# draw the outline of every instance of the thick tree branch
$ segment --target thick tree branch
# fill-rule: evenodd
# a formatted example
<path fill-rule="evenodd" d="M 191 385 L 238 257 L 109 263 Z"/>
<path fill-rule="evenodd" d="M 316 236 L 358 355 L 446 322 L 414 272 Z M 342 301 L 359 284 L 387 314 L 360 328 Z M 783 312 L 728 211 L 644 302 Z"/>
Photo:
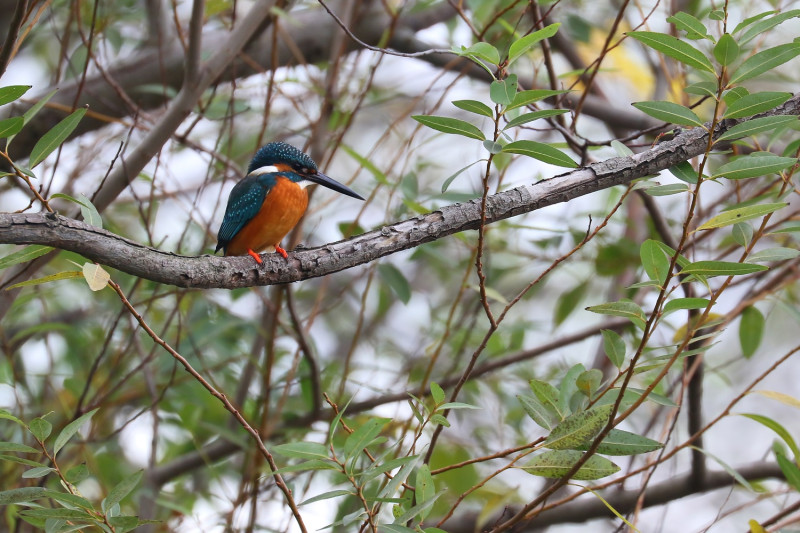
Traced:
<path fill-rule="evenodd" d="M 287 261 L 274 254 L 267 256 L 263 266 L 257 266 L 250 257 L 227 258 L 209 256 L 187 257 L 157 250 L 75 220 L 52 214 L 0 214 L 0 243 L 25 244 L 41 244 L 79 253 L 94 261 L 149 280 L 189 288 L 233 288 L 294 282 L 340 271 L 459 232 L 478 228 L 481 216 L 478 199 L 466 203 L 449 205 L 431 213 L 406 220 L 342 241 L 311 249 L 294 252 Z M 703 128 L 693 128 L 644 152 L 628 157 L 615 158 L 529 185 L 523 186 L 491 196 L 487 201 L 487 224 L 562 202 L 659 172 L 702 153 L 707 148 L 708 134 Z M 800 96 L 796 96 L 782 105 L 762 115 L 800 115 Z M 719 124 L 714 136 L 718 136 L 740 121 L 728 120 Z"/>

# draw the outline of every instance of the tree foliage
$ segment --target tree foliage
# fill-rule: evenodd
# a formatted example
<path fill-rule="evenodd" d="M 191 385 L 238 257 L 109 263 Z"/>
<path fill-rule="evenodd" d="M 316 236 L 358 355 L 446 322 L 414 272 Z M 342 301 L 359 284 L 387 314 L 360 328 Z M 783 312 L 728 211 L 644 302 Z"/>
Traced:
<path fill-rule="evenodd" d="M 657 530 L 664 512 L 683 532 L 715 525 L 761 532 L 796 520 L 800 473 L 792 373 L 797 354 L 798 192 L 794 180 L 800 152 L 796 25 L 800 9 L 742 2 L 634 5 L 565 1 L 474 0 L 466 3 L 290 2 L 1 1 L 0 27 L 9 28 L 0 53 L 0 320 L 0 503 L 8 530 L 190 530 L 194 529 L 393 532 L 525 531 L 561 523 L 603 519 L 608 529 Z M 258 147 L 275 138 L 301 146 L 329 173 L 369 198 L 362 209 L 319 190 L 304 220 L 284 242 L 290 258 L 210 257 L 227 195 Z M 679 498 L 700 495 L 705 512 Z"/>

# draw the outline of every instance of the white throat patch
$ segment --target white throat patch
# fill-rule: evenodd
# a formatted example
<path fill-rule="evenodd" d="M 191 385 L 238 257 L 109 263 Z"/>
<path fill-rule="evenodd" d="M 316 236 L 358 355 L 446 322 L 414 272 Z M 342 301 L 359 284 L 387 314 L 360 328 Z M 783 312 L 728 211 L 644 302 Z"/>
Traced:
<path fill-rule="evenodd" d="M 265 174 L 274 173 L 280 170 L 275 166 L 269 166 L 259 167 L 248 174 L 248 176 L 257 176 Z"/>

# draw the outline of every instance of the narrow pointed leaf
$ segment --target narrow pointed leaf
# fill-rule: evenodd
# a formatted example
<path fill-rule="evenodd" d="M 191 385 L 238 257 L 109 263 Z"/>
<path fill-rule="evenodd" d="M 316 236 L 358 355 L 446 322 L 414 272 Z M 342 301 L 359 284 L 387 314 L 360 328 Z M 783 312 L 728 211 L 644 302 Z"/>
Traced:
<path fill-rule="evenodd" d="M 559 396 L 559 391 L 552 385 L 544 381 L 532 379 L 529 384 L 537 399 L 550 411 L 556 416 L 556 420 L 563 420 L 570 413 L 561 406 Z"/>
<path fill-rule="evenodd" d="M 686 107 L 672 102 L 662 101 L 648 101 L 646 102 L 635 102 L 632 105 L 641 111 L 659 120 L 674 124 L 689 126 L 702 126 L 703 122 L 692 110 Z"/>
<path fill-rule="evenodd" d="M 787 431 L 785 427 L 776 421 L 768 417 L 759 414 L 741 413 L 741 415 L 757 422 L 768 428 L 777 434 L 786 444 L 790 449 L 796 459 L 800 458 L 800 449 L 789 431 Z"/>
<path fill-rule="evenodd" d="M 452 102 L 453 105 L 466 111 L 491 118 L 493 118 L 493 112 L 491 108 L 482 102 L 474 100 L 457 100 Z"/>
<path fill-rule="evenodd" d="M 688 39 L 707 39 L 709 38 L 707 29 L 703 23 L 691 14 L 684 12 L 678 12 L 667 18 L 667 22 L 672 23 L 677 29 L 685 31 Z"/>
<path fill-rule="evenodd" d="M 7 290 L 24 287 L 37 285 L 57 281 L 68 279 L 82 278 L 84 273 L 77 271 L 66 271 L 43 277 L 18 283 L 11 286 L 6 289 Z"/>
<path fill-rule="evenodd" d="M 750 116 L 772 109 L 785 102 L 793 95 L 787 92 L 759 92 L 743 96 L 729 104 L 723 118 L 742 118 Z"/>
<path fill-rule="evenodd" d="M 560 27 L 560 23 L 556 23 L 547 26 L 537 31 L 531 33 L 518 39 L 511 44 L 509 48 L 509 54 L 508 63 L 511 64 L 524 54 L 528 52 L 534 45 L 543 40 L 551 37 L 555 35 Z"/>
<path fill-rule="evenodd" d="M 0 492 L 0 505 L 5 505 L 17 503 L 30 502 L 34 501 L 45 496 L 47 490 L 42 487 L 24 487 Z"/>
<path fill-rule="evenodd" d="M 391 263 L 383 263 L 378 266 L 378 271 L 381 278 L 392 290 L 399 299 L 405 304 L 409 303 L 412 293 L 409 282 L 401 271 Z"/>
<path fill-rule="evenodd" d="M 696 184 L 698 180 L 698 171 L 694 169 L 688 161 L 684 161 L 674 166 L 669 168 L 669 172 L 682 181 L 691 184 Z"/>
<path fill-rule="evenodd" d="M 352 490 L 334 490 L 332 491 L 325 492 L 314 497 L 307 499 L 297 505 L 301 505 L 300 506 L 309 504 L 320 501 L 337 497 L 346 496 L 356 496 L 355 492 Z"/>
<path fill-rule="evenodd" d="M 507 125 L 503 129 L 504 131 L 510 128 L 522 125 L 541 118 L 546 118 L 563 114 L 570 112 L 566 109 L 545 109 L 523 114 L 509 121 Z"/>
<path fill-rule="evenodd" d="M 650 452 L 664 447 L 662 443 L 649 438 L 625 431 L 616 429 L 612 429 L 609 433 L 603 440 L 595 451 L 600 454 L 616 456 L 622 456 L 633 455 Z M 582 449 L 587 451 L 589 447 L 588 443 Z"/>
<path fill-rule="evenodd" d="M 798 159 L 791 157 L 784 157 L 773 155 L 766 155 L 759 153 L 740 157 L 718 168 L 712 177 L 724 177 L 728 179 L 743 179 L 762 176 L 783 171 L 796 163 Z"/>
<path fill-rule="evenodd" d="M 519 92 L 515 95 L 511 103 L 506 107 L 506 111 L 525 106 L 542 100 L 550 97 L 570 92 L 566 90 L 554 90 L 538 89 L 536 90 L 527 90 Z"/>
<path fill-rule="evenodd" d="M 528 140 L 522 140 L 507 144 L 503 149 L 503 153 L 513 153 L 525 155 L 552 165 L 570 168 L 576 168 L 578 165 L 568 156 L 556 148 L 546 144 Z"/>
<path fill-rule="evenodd" d="M 705 277 L 744 275 L 767 270 L 767 266 L 742 263 L 718 261 L 699 261 L 690 264 L 682 270 L 682 274 L 693 274 Z"/>
<path fill-rule="evenodd" d="M 665 283 L 668 273 L 670 261 L 656 241 L 649 239 L 644 241 L 640 247 L 640 257 L 645 271 L 650 279 L 656 281 L 660 284 Z"/>
<path fill-rule="evenodd" d="M 745 261 L 749 263 L 772 262 L 788 260 L 796 258 L 800 253 L 797 249 L 784 247 L 774 247 L 759 251 L 749 256 Z"/>
<path fill-rule="evenodd" d="M 36 467 L 31 469 L 24 472 L 21 477 L 27 479 L 34 479 L 46 476 L 48 474 L 55 471 L 55 469 L 50 467 Z"/>
<path fill-rule="evenodd" d="M 779 453 L 776 457 L 777 462 L 787 481 L 796 491 L 800 491 L 800 469 L 795 462 L 793 462 L 783 455 Z"/>
<path fill-rule="evenodd" d="M 627 35 L 660 52 L 688 66 L 711 73 L 715 73 L 714 67 L 704 54 L 689 44 L 684 42 L 673 36 L 655 32 L 643 31 L 627 32 Z"/>
<path fill-rule="evenodd" d="M 553 412 L 545 407 L 537 398 L 524 395 L 516 395 L 527 415 L 539 426 L 549 431 L 553 429 L 552 419 L 556 417 Z"/>
<path fill-rule="evenodd" d="M 570 415 L 556 426 L 542 445 L 551 449 L 575 449 L 596 436 L 607 424 L 613 405 L 604 405 Z"/>
<path fill-rule="evenodd" d="M 423 464 L 418 468 L 415 481 L 415 499 L 418 505 L 429 501 L 435 497 L 436 493 L 434 481 L 431 475 L 430 469 L 427 464 Z M 430 507 L 425 508 L 419 512 L 420 520 L 424 520 L 430 512 Z"/>
<path fill-rule="evenodd" d="M 54 442 L 53 455 L 55 457 L 60 450 L 77 432 L 82 426 L 84 424 L 91 419 L 94 414 L 99 410 L 97 409 L 93 409 L 68 424 L 61 431 Z"/>
<path fill-rule="evenodd" d="M 480 129 L 474 125 L 463 120 L 447 117 L 420 115 L 412 116 L 413 119 L 430 128 L 444 133 L 460 135 L 480 140 L 484 140 L 484 136 Z"/>
<path fill-rule="evenodd" d="M 51 247 L 39 245 L 29 245 L 22 249 L 0 259 L 0 270 L 20 263 L 31 261 L 53 250 Z"/>
<path fill-rule="evenodd" d="M 800 43 L 793 42 L 781 45 L 758 52 L 743 62 L 733 73 L 729 82 L 732 85 L 741 83 L 743 81 L 756 77 L 768 71 L 789 61 L 800 54 Z"/>
<path fill-rule="evenodd" d="M 760 217 L 778 210 L 788 205 L 787 203 L 769 203 L 767 204 L 756 204 L 723 212 L 709 220 L 697 228 L 698 230 L 705 230 L 727 226 L 747 220 Z"/>
<path fill-rule="evenodd" d="M 85 114 L 88 109 L 82 108 L 73 112 L 41 137 L 34 146 L 31 152 L 29 164 L 29 168 L 33 168 L 42 161 L 62 144 L 77 126 Z"/>
<path fill-rule="evenodd" d="M 7 104 L 14 101 L 18 99 L 28 91 L 32 86 L 28 85 L 15 85 L 11 86 L 7 86 L 0 88 L 0 106 Z"/>
<path fill-rule="evenodd" d="M 747 43 L 756 37 L 763 34 L 772 28 L 785 21 L 796 17 L 800 17 L 800 9 L 794 9 L 776 15 L 767 19 L 757 21 L 750 26 L 738 39 L 739 43 L 743 45 Z M 762 16 L 769 15 L 770 11 L 762 14 Z M 740 28 L 737 25 L 737 30 Z"/>
<path fill-rule="evenodd" d="M 498 65 L 500 61 L 500 54 L 496 47 L 486 42 L 480 42 L 472 45 L 466 51 L 467 54 L 472 55 L 484 60 L 492 65 Z"/>
<path fill-rule="evenodd" d="M 536 456 L 524 466 L 520 468 L 533 475 L 550 478 L 563 478 L 583 456 L 583 452 L 572 450 L 548 450 Z M 619 471 L 619 467 L 604 457 L 593 455 L 573 474 L 572 479 L 581 480 L 594 480 L 609 476 Z"/>
<path fill-rule="evenodd" d="M 112 489 L 102 503 L 102 509 L 106 512 L 113 507 L 118 504 L 137 486 L 143 475 L 143 471 L 140 470 L 124 479 Z"/>
<path fill-rule="evenodd" d="M 344 446 L 345 457 L 349 459 L 360 453 L 369 445 L 382 429 L 391 419 L 385 418 L 372 418 L 347 437 Z"/>
<path fill-rule="evenodd" d="M 696 309 L 705 309 L 711 301 L 705 298 L 690 297 L 688 298 L 678 298 L 670 301 L 665 304 L 662 311 L 662 315 L 665 316 L 671 313 L 679 310 Z"/>
<path fill-rule="evenodd" d="M 737 139 L 750 136 L 767 131 L 772 131 L 780 127 L 798 125 L 797 117 L 784 115 L 770 116 L 757 118 L 735 125 L 714 141 L 716 142 Z"/>
<path fill-rule="evenodd" d="M 589 311 L 600 314 L 624 317 L 632 321 L 637 327 L 644 328 L 646 320 L 644 312 L 637 304 L 631 301 L 620 301 L 616 302 L 611 302 L 588 307 L 586 309 Z"/>
<path fill-rule="evenodd" d="M 38 450 L 29 446 L 22 444 L 10 442 L 0 442 L 0 452 L 10 452 L 33 453 L 40 453 L 40 450 Z"/>
<path fill-rule="evenodd" d="M 329 453 L 328 447 L 324 444 L 312 442 L 302 441 L 282 444 L 271 447 L 272 451 L 285 457 L 305 459 L 328 459 Z"/>

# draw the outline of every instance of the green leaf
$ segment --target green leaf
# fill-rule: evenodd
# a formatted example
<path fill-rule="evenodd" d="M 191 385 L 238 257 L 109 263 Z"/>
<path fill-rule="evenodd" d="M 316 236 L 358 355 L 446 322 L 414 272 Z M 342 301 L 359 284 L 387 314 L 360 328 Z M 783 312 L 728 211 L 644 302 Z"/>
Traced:
<path fill-rule="evenodd" d="M 654 240 L 648 239 L 643 242 L 640 248 L 640 256 L 642 263 L 644 269 L 650 279 L 658 282 L 661 286 L 666 282 L 670 264 L 670 259 L 664 253 L 661 247 Z"/>
<path fill-rule="evenodd" d="M 28 427 L 30 431 L 39 442 L 44 442 L 51 433 L 52 429 L 51 423 L 46 420 L 42 418 L 35 418 L 29 423 Z"/>
<path fill-rule="evenodd" d="M 568 449 L 574 449 L 593 439 L 607 424 L 613 407 L 612 405 L 604 405 L 570 415 L 555 427 L 543 444 L 547 448 L 559 450 Z"/>
<path fill-rule="evenodd" d="M 22 128 L 24 124 L 24 119 L 21 117 L 13 117 L 1 120 L 0 121 L 0 138 L 6 138 L 14 135 L 19 132 Z"/>
<path fill-rule="evenodd" d="M 764 317 L 760 311 L 754 306 L 747 306 L 742 313 L 738 333 L 743 356 L 748 359 L 754 355 L 760 344 L 763 336 L 765 321 Z"/>
<path fill-rule="evenodd" d="M 55 94 L 58 90 L 54 90 L 49 93 L 43 97 L 30 108 L 23 114 L 23 118 L 24 124 L 28 124 L 30 121 Z M 14 137 L 9 137 L 8 144 L 10 144 Z"/>
<path fill-rule="evenodd" d="M 502 146 L 500 143 L 493 141 L 489 139 L 485 139 L 483 143 L 484 148 L 492 154 L 498 154 L 502 152 Z"/>
<path fill-rule="evenodd" d="M 342 149 L 364 168 L 370 172 L 380 184 L 387 185 L 391 185 L 385 173 L 378 168 L 374 163 L 357 152 L 350 146 L 345 144 L 340 144 Z"/>
<path fill-rule="evenodd" d="M 51 199 L 56 198 L 64 199 L 74 203 L 80 206 L 81 212 L 85 222 L 96 227 L 102 228 L 103 226 L 101 217 L 98 211 L 89 198 L 82 194 L 79 194 L 79 199 L 66 194 L 60 193 L 56 193 L 51 195 Z"/>
<path fill-rule="evenodd" d="M 800 253 L 797 249 L 782 247 L 774 247 L 759 251 L 749 256 L 745 261 L 749 263 L 772 262 L 788 260 L 796 258 Z"/>
<path fill-rule="evenodd" d="M 30 155 L 29 168 L 33 168 L 42 161 L 62 144 L 77 126 L 85 114 L 88 109 L 82 108 L 75 111 L 60 122 L 41 137 L 34 146 Z"/>
<path fill-rule="evenodd" d="M 726 66 L 734 62 L 739 57 L 739 46 L 736 41 L 732 38 L 730 34 L 726 33 L 721 36 L 721 37 L 715 46 L 713 52 L 716 59 L 721 65 Z"/>
<path fill-rule="evenodd" d="M 538 476 L 550 478 L 563 478 L 583 456 L 583 452 L 572 450 L 548 450 L 532 458 L 522 469 L 531 474 Z M 619 467 L 604 457 L 593 455 L 573 474 L 572 479 L 581 480 L 594 480 L 609 476 L 619 471 Z"/>
<path fill-rule="evenodd" d="M 503 129 L 503 131 L 513 127 L 519 126 L 541 118 L 546 118 L 563 114 L 569 113 L 569 109 L 546 109 L 523 114 L 509 121 L 507 125 Z"/>
<path fill-rule="evenodd" d="M 582 411 L 581 407 L 573 404 L 573 400 L 578 392 L 577 384 L 576 383 L 577 379 L 586 369 L 582 363 L 576 363 L 567 371 L 559 384 L 558 392 L 558 411 L 563 414 L 562 418 L 566 418 L 570 413 Z M 530 385 L 533 386 L 533 381 Z"/>
<path fill-rule="evenodd" d="M 121 502 L 138 484 L 143 474 L 143 470 L 140 470 L 124 479 L 111 490 L 106 498 L 102 501 L 101 506 L 104 512 L 108 512 L 113 507 Z"/>
<path fill-rule="evenodd" d="M 769 203 L 765 204 L 759 204 L 751 205 L 726 211 L 714 217 L 697 228 L 698 231 L 722 227 L 760 217 L 778 210 L 788 205 L 787 203 Z"/>
<path fill-rule="evenodd" d="M 797 464 L 791 461 L 782 454 L 780 453 L 776 453 L 776 457 L 778 464 L 786 479 L 787 483 L 793 487 L 796 491 L 800 491 L 800 468 L 798 468 Z"/>
<path fill-rule="evenodd" d="M 626 346 L 624 341 L 621 336 L 612 330 L 603 329 L 601 332 L 603 339 L 603 345 L 605 353 L 614 366 L 618 368 L 621 368 L 624 362 L 626 353 Z"/>
<path fill-rule="evenodd" d="M 65 477 L 67 481 L 73 484 L 77 484 L 89 477 L 89 472 L 87 466 L 84 464 L 80 464 L 67 470 Z"/>
<path fill-rule="evenodd" d="M 748 117 L 777 107 L 791 98 L 792 94 L 787 92 L 757 92 L 759 93 L 750 94 L 743 96 L 728 104 L 727 109 L 723 117 L 727 119 Z"/>
<path fill-rule="evenodd" d="M 515 74 L 511 74 L 506 79 L 493 81 L 490 86 L 490 98 L 494 103 L 505 106 L 511 104 L 517 92 L 518 80 L 517 76 Z"/>
<path fill-rule="evenodd" d="M 687 298 L 678 298 L 671 300 L 665 304 L 662 311 L 662 315 L 665 316 L 671 313 L 679 310 L 696 309 L 705 309 L 711 301 L 705 298 L 689 297 Z"/>
<path fill-rule="evenodd" d="M 18 99 L 28 91 L 32 86 L 28 85 L 14 85 L 0 88 L 0 106 L 5 105 Z"/>
<path fill-rule="evenodd" d="M 670 173 L 681 181 L 692 184 L 696 184 L 698 180 L 698 171 L 694 169 L 688 161 L 684 161 L 674 166 L 669 168 Z"/>
<path fill-rule="evenodd" d="M 748 247 L 753 237 L 753 228 L 749 224 L 742 222 L 733 225 L 731 234 L 734 241 L 742 247 Z"/>
<path fill-rule="evenodd" d="M 678 12 L 667 18 L 667 22 L 672 23 L 677 29 L 685 31 L 687 34 L 687 38 L 694 40 L 699 39 L 710 39 L 707 29 L 702 22 L 692 15 L 685 12 Z"/>
<path fill-rule="evenodd" d="M 627 146 L 623 143 L 615 139 L 610 142 L 610 145 L 614 150 L 619 157 L 629 157 L 634 155 L 634 152 Z"/>
<path fill-rule="evenodd" d="M 491 118 L 494 116 L 493 111 L 490 107 L 480 101 L 472 100 L 457 100 L 452 102 L 453 105 L 466 111 Z"/>
<path fill-rule="evenodd" d="M 379 274 L 383 280 L 392 290 L 396 295 L 404 304 L 408 303 L 411 297 L 412 293 L 410 285 L 408 281 L 401 271 L 391 263 L 382 263 L 377 266 Z"/>
<path fill-rule="evenodd" d="M 738 41 L 743 45 L 781 23 L 789 19 L 800 16 L 800 9 L 794 9 L 776 15 L 768 19 L 756 22 L 739 37 Z M 735 31 L 744 28 L 746 20 L 739 25 Z M 760 14 L 759 18 L 770 14 L 770 12 Z M 752 17 L 749 21 L 757 17 Z"/>
<path fill-rule="evenodd" d="M 79 510 L 60 508 L 41 508 L 39 509 L 31 509 L 19 512 L 22 516 L 38 518 L 51 519 L 58 518 L 68 520 L 82 520 L 94 522 L 95 518 L 83 510 Z"/>
<path fill-rule="evenodd" d="M 326 445 L 319 443 L 303 441 L 280 444 L 272 447 L 271 450 L 276 453 L 285 457 L 305 459 L 328 459 L 329 455 L 329 450 Z"/>
<path fill-rule="evenodd" d="M 616 302 L 610 302 L 588 307 L 585 309 L 591 312 L 607 315 L 624 317 L 632 321 L 638 327 L 643 329 L 646 321 L 646 317 L 643 310 L 635 303 L 631 301 L 618 301 Z"/>
<path fill-rule="evenodd" d="M 797 162 L 797 159 L 792 157 L 784 157 L 773 155 L 765 155 L 762 153 L 757 153 L 743 156 L 723 165 L 717 169 L 713 177 L 724 177 L 732 180 L 763 176 L 768 174 L 780 172 L 793 165 Z"/>
<path fill-rule="evenodd" d="M 563 293 L 558 297 L 553 317 L 554 324 L 557 326 L 561 324 L 572 312 L 577 306 L 583 298 L 588 287 L 588 283 L 584 282 Z"/>
<path fill-rule="evenodd" d="M 517 395 L 517 398 L 520 402 L 523 408 L 530 418 L 539 426 L 549 431 L 554 427 L 552 423 L 555 414 L 550 410 L 536 398 L 524 395 Z"/>
<path fill-rule="evenodd" d="M 769 268 L 765 266 L 734 262 L 716 261 L 699 261 L 690 264 L 681 270 L 683 274 L 693 274 L 706 277 L 721 276 L 729 276 L 744 275 L 766 270 Z"/>
<path fill-rule="evenodd" d="M 417 470 L 415 485 L 415 499 L 417 504 L 421 504 L 429 501 L 435 497 L 436 493 L 434 481 L 431 475 L 429 466 L 426 464 L 422 464 Z M 420 520 L 424 520 L 430 512 L 430 507 L 427 507 L 419 513 Z"/>
<path fill-rule="evenodd" d="M 644 192 L 649 195 L 654 197 L 665 196 L 684 193 L 690 190 L 688 185 L 683 183 L 677 183 L 675 184 L 671 184 L 660 186 L 655 186 L 644 189 Z"/>
<path fill-rule="evenodd" d="M 772 131 L 780 127 L 793 126 L 798 125 L 797 116 L 778 115 L 776 116 L 769 116 L 752 119 L 736 125 L 731 128 L 718 138 L 714 142 L 743 138 L 767 131 Z"/>
<path fill-rule="evenodd" d="M 507 111 L 528 105 L 553 96 L 570 92 L 566 90 L 554 90 L 539 89 L 535 90 L 527 90 L 516 93 L 511 103 L 506 107 L 505 111 Z"/>
<path fill-rule="evenodd" d="M 480 140 L 484 140 L 485 137 L 479 128 L 472 124 L 462 120 L 448 117 L 421 115 L 412 116 L 413 119 L 430 128 L 444 133 L 460 135 Z"/>
<path fill-rule="evenodd" d="M 431 422 L 446 427 L 450 427 L 450 424 L 448 420 L 443 415 L 436 413 L 431 416 L 430 419 Z"/>
<path fill-rule="evenodd" d="M 465 53 L 482 59 L 492 65 L 498 65 L 500 62 L 500 54 L 496 47 L 486 42 L 478 42 L 466 49 Z"/>
<path fill-rule="evenodd" d="M 755 492 L 755 490 L 746 479 L 733 468 L 721 459 L 707 450 L 696 446 L 691 446 L 691 448 L 701 452 L 716 462 L 741 485 L 751 491 Z"/>
<path fill-rule="evenodd" d="M 703 96 L 709 96 L 716 99 L 717 91 L 717 85 L 715 82 L 707 81 L 701 81 L 699 82 L 693 83 L 683 88 L 683 91 L 688 94 Z"/>
<path fill-rule="evenodd" d="M 627 32 L 627 35 L 636 39 L 646 45 L 688 66 L 711 73 L 715 73 L 714 67 L 705 55 L 697 49 L 673 36 L 655 32 L 641 31 Z"/>
<path fill-rule="evenodd" d="M 703 126 L 702 120 L 690 109 L 686 107 L 672 102 L 662 101 L 648 101 L 646 102 L 635 102 L 632 105 L 641 111 L 659 120 L 674 124 L 689 126 Z"/>
<path fill-rule="evenodd" d="M 297 505 L 301 505 L 300 506 L 309 504 L 320 501 L 342 496 L 357 496 L 353 490 L 334 490 L 332 491 L 325 492 L 314 497 L 307 499 Z"/>
<path fill-rule="evenodd" d="M 26 471 L 22 474 L 22 478 L 29 479 L 33 479 L 43 477 L 50 473 L 55 471 L 55 469 L 50 467 L 43 467 L 35 467 Z"/>
<path fill-rule="evenodd" d="M 575 382 L 577 389 L 588 398 L 592 399 L 598 390 L 603 378 L 603 375 L 601 371 L 597 369 L 589 369 L 578 376 Z"/>
<path fill-rule="evenodd" d="M 739 32 L 748 26 L 761 19 L 768 16 L 776 13 L 776 11 L 765 11 L 741 21 L 734 29 L 732 33 L 735 34 Z"/>
<path fill-rule="evenodd" d="M 0 505 L 5 505 L 17 503 L 31 502 L 41 498 L 45 497 L 46 491 L 43 487 L 24 487 L 0 492 Z"/>
<path fill-rule="evenodd" d="M 91 502 L 84 498 L 73 494 L 55 491 L 46 489 L 46 497 L 53 499 L 60 502 L 69 504 L 89 510 L 93 509 Z"/>
<path fill-rule="evenodd" d="M 575 168 L 578 166 L 569 156 L 557 149 L 551 146 L 546 144 L 528 140 L 522 140 L 507 144 L 503 149 L 503 153 L 513 153 L 525 155 L 552 165 L 570 168 Z"/>
<path fill-rule="evenodd" d="M 461 174 L 472 166 L 482 161 L 486 161 L 484 159 L 480 159 L 471 163 L 460 169 L 450 176 L 443 182 L 441 190 L 442 193 L 445 193 L 451 184 L 453 180 Z"/>
<path fill-rule="evenodd" d="M 437 411 L 456 409 L 469 409 L 478 410 L 482 409 L 482 407 L 474 405 L 461 402 L 447 402 L 440 405 L 437 409 Z"/>
<path fill-rule="evenodd" d="M 29 245 L 22 249 L 0 259 L 0 270 L 20 263 L 31 261 L 53 250 L 53 248 L 51 247 L 39 245 Z"/>
<path fill-rule="evenodd" d="M 14 284 L 6 289 L 6 290 L 42 284 L 60 280 L 80 278 L 83 278 L 83 273 L 78 271 L 66 271 L 43 277 Z"/>
<path fill-rule="evenodd" d="M 417 530 L 398 524 L 380 524 L 378 527 L 378 533 L 416 533 Z"/>
<path fill-rule="evenodd" d="M 791 450 L 795 458 L 800 458 L 800 450 L 792 436 L 781 424 L 770 418 L 759 414 L 741 413 L 741 415 L 760 423 L 774 432 L 784 441 Z"/>
<path fill-rule="evenodd" d="M 509 48 L 509 53 L 508 64 L 510 65 L 520 57 L 531 49 L 534 45 L 543 40 L 551 37 L 555 35 L 560 27 L 560 23 L 555 23 L 547 26 L 537 31 L 531 33 L 518 39 L 511 44 Z"/>
<path fill-rule="evenodd" d="M 745 60 L 732 74 L 729 83 L 731 85 L 739 84 L 743 81 L 756 77 L 770 70 L 787 62 L 800 54 L 800 43 L 793 42 L 773 47 L 757 53 Z"/>
<path fill-rule="evenodd" d="M 440 496 L 446 492 L 446 490 L 441 490 L 432 497 L 425 501 L 420 503 L 418 503 L 406 511 L 401 515 L 395 518 L 393 526 L 398 526 L 411 520 L 418 516 L 422 516 L 423 513 L 428 514 L 428 513 L 435 502 Z M 393 533 L 400 530 L 391 530 Z"/>
<path fill-rule="evenodd" d="M 444 391 L 436 382 L 431 382 L 430 386 L 431 394 L 433 400 L 435 405 L 439 405 L 443 403 L 446 396 Z"/>
<path fill-rule="evenodd" d="M 349 459 L 361 453 L 374 439 L 378 435 L 382 429 L 391 419 L 385 418 L 372 418 L 347 437 L 344 446 L 345 457 Z"/>
<path fill-rule="evenodd" d="M 26 445 L 17 443 L 9 442 L 0 442 L 0 452 L 10 452 L 33 453 L 40 453 L 40 451 L 36 449 Z"/>
<path fill-rule="evenodd" d="M 529 383 L 531 389 L 534 393 L 536 397 L 555 417 L 557 421 L 563 420 L 570 413 L 566 408 L 566 400 L 564 405 L 561 403 L 559 391 L 552 385 L 544 381 L 533 379 Z M 581 367 L 575 371 L 576 375 L 585 370 Z M 568 378 L 565 375 L 565 380 Z"/>
<path fill-rule="evenodd" d="M 595 451 L 600 454 L 616 456 L 622 456 L 633 455 L 650 452 L 664 447 L 662 443 L 649 438 L 625 431 L 616 429 L 611 429 L 609 433 L 603 440 Z M 588 442 L 581 450 L 588 450 L 589 444 Z"/>

